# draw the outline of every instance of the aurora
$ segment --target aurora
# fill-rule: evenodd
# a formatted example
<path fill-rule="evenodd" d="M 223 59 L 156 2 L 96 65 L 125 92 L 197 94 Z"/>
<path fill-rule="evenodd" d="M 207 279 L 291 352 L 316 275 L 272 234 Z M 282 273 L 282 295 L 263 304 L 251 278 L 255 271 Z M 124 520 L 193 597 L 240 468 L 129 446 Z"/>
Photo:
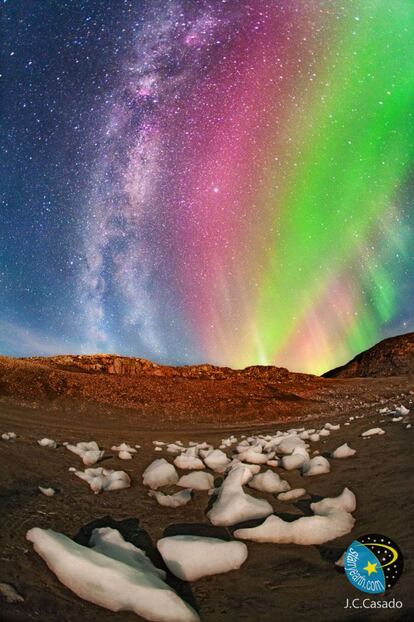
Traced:
<path fill-rule="evenodd" d="M 414 141 L 412 105 L 414 93 L 414 5 L 408 0 L 289 1 L 285 0 L 163 0 L 124 4 L 119 15 L 110 7 L 102 31 L 117 32 L 116 40 L 90 32 L 88 42 L 96 56 L 107 47 L 102 83 L 95 77 L 87 86 L 96 104 L 86 106 L 74 96 L 67 103 L 85 122 L 81 154 L 72 165 L 82 170 L 82 185 L 65 189 L 65 203 L 75 215 L 75 224 L 58 235 L 59 245 L 67 245 L 76 260 L 69 277 L 70 301 L 57 271 L 50 281 L 60 320 L 49 321 L 51 309 L 8 302 L 34 344 L 47 340 L 49 353 L 69 348 L 82 352 L 116 352 L 174 364 L 206 362 L 238 368 L 254 364 L 273 364 L 318 374 L 337 366 L 384 337 L 412 330 L 413 263 L 412 172 Z M 6 350 L 14 354 L 17 348 L 6 342 Z M 76 71 L 73 63 L 65 71 Z"/>

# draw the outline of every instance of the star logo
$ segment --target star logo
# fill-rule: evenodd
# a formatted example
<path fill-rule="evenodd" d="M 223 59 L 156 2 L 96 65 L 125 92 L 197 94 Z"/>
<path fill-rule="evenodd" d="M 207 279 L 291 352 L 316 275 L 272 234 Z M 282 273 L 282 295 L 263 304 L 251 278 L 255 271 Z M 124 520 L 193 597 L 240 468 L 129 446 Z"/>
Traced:
<path fill-rule="evenodd" d="M 368 561 L 367 564 L 368 565 L 364 567 L 363 570 L 366 570 L 369 576 L 373 573 L 375 573 L 377 572 L 376 565 L 377 567 L 377 563 L 372 563 Z"/>
<path fill-rule="evenodd" d="M 380 594 L 393 587 L 397 582 L 402 574 L 404 563 L 403 555 L 397 544 L 389 538 L 381 534 L 367 534 L 360 537 L 349 545 L 345 555 L 345 573 L 351 584 L 362 592 L 374 594 Z M 354 572 L 356 567 L 359 572 Z"/>

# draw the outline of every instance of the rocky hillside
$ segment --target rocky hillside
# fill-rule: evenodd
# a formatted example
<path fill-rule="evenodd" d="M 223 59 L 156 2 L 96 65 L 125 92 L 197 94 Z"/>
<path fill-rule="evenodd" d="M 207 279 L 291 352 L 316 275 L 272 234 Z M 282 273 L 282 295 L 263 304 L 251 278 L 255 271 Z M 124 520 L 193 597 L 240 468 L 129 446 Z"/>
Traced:
<path fill-rule="evenodd" d="M 283 368 L 255 366 L 240 370 L 203 365 L 178 367 L 158 365 L 147 360 L 110 355 L 67 355 L 45 358 L 16 359 L 0 356 L 0 402 L 9 403 L 11 399 L 17 404 L 35 405 L 59 411 L 67 405 L 73 410 L 94 405 L 112 409 L 127 409 L 141 420 L 196 420 L 203 421 L 236 415 L 242 419 L 264 417 L 269 420 L 275 413 L 292 412 L 303 407 L 307 403 L 316 407 L 319 400 L 317 393 L 328 381 L 315 376 L 292 373 Z"/>
<path fill-rule="evenodd" d="M 331 413 L 338 409 L 362 403 L 367 400 L 374 402 L 395 392 L 393 384 L 401 385 L 401 378 L 391 378 L 385 383 L 381 377 L 407 374 L 403 384 L 411 385 L 410 373 L 413 369 L 413 334 L 386 341 L 358 357 L 347 366 L 329 373 L 327 378 L 291 372 L 286 369 L 273 366 L 252 366 L 242 370 L 206 365 L 182 366 L 178 367 L 159 365 L 145 359 L 102 354 L 92 355 L 68 355 L 40 358 L 20 359 L 0 356 L 0 409 L 28 408 L 36 412 L 42 411 L 51 416 L 71 416 L 76 412 L 88 418 L 102 411 L 106 424 L 117 421 L 119 413 L 127 411 L 129 417 L 139 425 L 169 424 L 200 422 L 221 425 L 234 421 L 271 421 L 298 416 L 303 417 L 326 411 Z M 368 381 L 357 376 L 373 376 Z"/>
<path fill-rule="evenodd" d="M 241 370 L 236 370 L 226 367 L 222 367 L 206 364 L 199 365 L 177 366 L 160 365 L 146 359 L 121 356 L 109 354 L 97 354 L 95 355 L 65 355 L 49 357 L 33 357 L 25 359 L 9 359 L 47 367 L 52 369 L 92 374 L 107 374 L 134 378 L 147 377 L 202 379 L 226 379 L 230 378 L 272 380 L 276 381 L 299 380 L 305 381 L 314 377 L 308 374 L 301 374 L 290 372 L 285 368 L 272 366 L 251 366 Z"/>
<path fill-rule="evenodd" d="M 368 350 L 359 354 L 347 364 L 332 370 L 323 375 L 328 378 L 346 378 L 369 377 L 384 377 L 414 375 L 414 332 L 383 340 Z"/>

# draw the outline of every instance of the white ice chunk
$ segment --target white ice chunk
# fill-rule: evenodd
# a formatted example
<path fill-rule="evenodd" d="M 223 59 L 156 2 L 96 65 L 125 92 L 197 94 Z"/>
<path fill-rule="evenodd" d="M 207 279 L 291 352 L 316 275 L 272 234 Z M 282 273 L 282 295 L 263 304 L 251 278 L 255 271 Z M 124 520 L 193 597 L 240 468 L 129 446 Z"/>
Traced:
<path fill-rule="evenodd" d="M 235 468 L 239 466 L 244 466 L 244 471 L 242 479 L 242 485 L 246 484 L 247 482 L 251 480 L 253 476 L 260 472 L 260 465 L 245 463 L 240 462 L 238 459 L 234 459 L 229 465 L 226 471 L 226 474 Z"/>
<path fill-rule="evenodd" d="M 330 435 L 330 430 L 325 428 L 324 428 L 320 430 L 319 431 L 318 433 L 320 437 L 326 437 Z"/>
<path fill-rule="evenodd" d="M 35 551 L 42 557 L 50 569 L 62 583 L 81 598 L 112 611 L 131 611 L 144 618 L 156 622 L 198 622 L 199 618 L 196 612 L 175 593 L 163 580 L 156 569 L 149 560 L 143 561 L 139 555 L 132 557 L 131 552 L 114 543 L 102 548 L 98 542 L 94 549 L 79 545 L 60 533 L 33 527 L 26 535 L 27 539 L 33 543 Z"/>
<path fill-rule="evenodd" d="M 214 484 L 214 479 L 211 474 L 206 472 L 197 471 L 184 475 L 178 480 L 177 485 L 184 488 L 188 488 L 201 491 L 206 490 L 213 488 Z"/>
<path fill-rule="evenodd" d="M 204 462 L 206 466 L 216 472 L 223 473 L 227 466 L 230 462 L 230 460 L 224 452 L 218 449 L 216 449 L 210 453 L 204 458 Z"/>
<path fill-rule="evenodd" d="M 82 457 L 82 460 L 85 466 L 91 466 L 95 464 L 100 461 L 103 457 L 104 455 L 104 451 L 99 451 L 91 450 L 85 452 Z"/>
<path fill-rule="evenodd" d="M 82 457 L 83 454 L 88 451 L 99 451 L 99 445 L 94 441 L 90 441 L 88 442 L 79 442 L 75 445 L 67 443 L 65 443 L 66 448 L 73 453 Z"/>
<path fill-rule="evenodd" d="M 345 551 L 340 557 L 340 558 L 335 561 L 335 565 L 339 567 L 344 568 L 345 562 Z"/>
<path fill-rule="evenodd" d="M 111 450 L 113 451 L 122 452 L 127 452 L 130 454 L 132 454 L 136 453 L 136 449 L 132 447 L 128 444 L 124 442 L 117 446 L 112 446 Z"/>
<path fill-rule="evenodd" d="M 237 453 L 241 453 L 245 451 L 249 448 L 249 443 L 247 440 L 243 440 L 235 448 Z M 259 450 L 260 452 L 260 448 L 258 448 Z"/>
<path fill-rule="evenodd" d="M 254 448 L 251 448 L 241 453 L 240 453 L 238 457 L 240 461 L 259 465 L 264 464 L 272 457 L 268 454 L 264 454 Z"/>
<path fill-rule="evenodd" d="M 224 481 L 219 491 L 218 497 L 212 508 L 207 514 L 212 524 L 222 526 L 228 526 L 251 519 L 258 518 L 262 518 L 273 512 L 273 508 L 267 501 L 258 499 L 244 493 L 242 483 L 245 472 L 245 466 L 238 466 L 231 470 Z"/>
<path fill-rule="evenodd" d="M 286 491 L 290 489 L 290 484 L 286 481 L 281 479 L 280 476 L 269 469 L 269 470 L 258 474 L 253 477 L 248 484 L 248 486 L 254 489 L 265 492 L 272 493 L 278 493 Z"/>
<path fill-rule="evenodd" d="M 184 470 L 200 470 L 205 469 L 205 465 L 201 459 L 192 455 L 186 453 L 182 453 L 184 454 L 179 455 L 174 459 L 174 463 L 176 467 Z"/>
<path fill-rule="evenodd" d="M 281 466 L 286 470 L 292 470 L 302 468 L 305 463 L 309 461 L 309 456 L 305 456 L 299 453 L 293 453 L 282 457 L 281 462 Z"/>
<path fill-rule="evenodd" d="M 138 548 L 130 542 L 125 540 L 118 530 L 108 527 L 94 528 L 89 541 L 89 547 L 93 547 L 93 550 L 103 554 L 111 558 L 140 569 L 144 569 L 149 573 L 154 574 L 164 580 L 167 572 L 154 566 L 143 550 Z"/>
<path fill-rule="evenodd" d="M 305 495 L 307 491 L 303 488 L 297 488 L 295 489 L 289 490 L 286 492 L 282 492 L 278 494 L 277 499 L 281 501 L 287 501 L 285 502 L 293 501 Z"/>
<path fill-rule="evenodd" d="M 306 447 L 304 440 L 295 434 L 291 435 L 283 438 L 277 447 L 277 453 L 283 455 L 287 455 L 292 454 L 296 447 Z"/>
<path fill-rule="evenodd" d="M 66 448 L 77 455 L 81 458 L 85 466 L 91 466 L 95 464 L 102 459 L 104 455 L 104 451 L 100 450 L 98 445 L 94 440 L 89 442 L 80 442 L 75 445 L 67 444 Z"/>
<path fill-rule="evenodd" d="M 88 468 L 83 471 L 74 471 L 75 475 L 81 479 L 89 483 L 91 490 L 96 494 L 103 491 L 111 491 L 129 488 L 131 484 L 130 476 L 123 471 L 116 471 L 109 469 L 105 469 L 101 467 L 95 468 Z"/>
<path fill-rule="evenodd" d="M 266 464 L 268 466 L 274 467 L 278 467 L 280 464 L 279 459 L 275 458 L 277 459 L 272 459 L 267 461 Z"/>
<path fill-rule="evenodd" d="M 303 476 L 313 476 L 330 472 L 330 466 L 329 462 L 325 457 L 321 456 L 315 456 L 308 462 L 303 465 L 302 472 Z"/>
<path fill-rule="evenodd" d="M 352 513 L 356 510 L 356 498 L 354 493 L 346 487 L 343 490 L 341 494 L 334 498 L 327 497 L 318 502 L 312 503 L 310 506 L 311 510 L 316 514 L 321 515 L 325 514 L 328 509 L 337 509 Z"/>
<path fill-rule="evenodd" d="M 356 454 L 356 450 L 349 447 L 347 443 L 344 443 L 344 444 L 340 446 L 332 452 L 331 457 L 337 459 L 347 458 L 352 456 Z"/>
<path fill-rule="evenodd" d="M 172 574 L 185 581 L 195 581 L 202 577 L 227 572 L 238 569 L 248 557 L 247 546 L 240 542 L 232 541 L 226 541 L 215 538 L 186 535 L 179 535 L 163 538 L 157 542 L 157 547 L 165 563 Z"/>
<path fill-rule="evenodd" d="M 259 542 L 280 543 L 304 545 L 311 545 L 322 544 L 349 533 L 355 524 L 355 520 L 350 512 L 343 508 L 354 507 L 355 497 L 350 490 L 345 489 L 338 498 L 326 498 L 320 502 L 312 504 L 311 509 L 316 513 L 312 516 L 305 516 L 291 522 L 287 522 L 274 515 L 269 516 L 260 526 L 248 529 L 239 529 L 234 532 L 234 537 Z"/>
<path fill-rule="evenodd" d="M 163 457 L 152 462 L 145 470 L 143 474 L 143 484 L 153 489 L 157 489 L 163 486 L 174 484 L 177 482 L 179 478 L 174 466 L 166 461 Z"/>
<path fill-rule="evenodd" d="M 37 441 L 40 446 L 50 448 L 54 448 L 54 450 L 57 446 L 57 442 L 54 440 L 48 438 L 44 438 L 42 439 Z"/>
<path fill-rule="evenodd" d="M 183 447 L 175 443 L 170 443 L 172 444 L 168 444 L 167 448 L 167 452 L 173 454 L 178 454 L 182 452 L 183 451 Z"/>
<path fill-rule="evenodd" d="M 191 499 L 191 490 L 184 490 L 171 495 L 164 494 L 160 491 L 149 490 L 148 495 L 154 497 L 157 501 L 159 505 L 166 507 L 178 507 L 186 505 Z"/>
<path fill-rule="evenodd" d="M 49 497 L 54 496 L 56 491 L 53 488 L 49 487 L 44 487 L 38 486 L 39 491 L 44 495 Z"/>
<path fill-rule="evenodd" d="M 367 437 L 377 435 L 381 435 L 385 434 L 385 431 L 382 429 L 378 427 L 376 428 L 372 428 L 363 432 L 361 435 L 363 437 Z"/>
<path fill-rule="evenodd" d="M 133 458 L 133 456 L 127 451 L 120 451 L 118 455 L 119 459 L 125 460 L 129 460 Z"/>
<path fill-rule="evenodd" d="M 7 433 L 3 433 L 1 436 L 2 439 L 8 441 L 8 440 L 12 440 L 16 438 L 16 434 L 13 432 L 9 432 Z"/>
<path fill-rule="evenodd" d="M 401 415 L 408 415 L 410 412 L 410 410 L 403 405 L 398 406 L 400 407 L 396 407 L 395 411 Z"/>
<path fill-rule="evenodd" d="M 274 515 L 269 516 L 262 525 L 254 528 L 235 530 L 234 537 L 242 539 L 251 540 L 256 542 L 279 543 L 292 543 L 300 545 L 314 545 L 324 543 L 346 534 L 352 530 L 355 521 L 352 515 L 346 512 L 339 510 L 332 509 L 323 516 L 308 516 L 302 517 L 292 522 L 287 522 Z"/>

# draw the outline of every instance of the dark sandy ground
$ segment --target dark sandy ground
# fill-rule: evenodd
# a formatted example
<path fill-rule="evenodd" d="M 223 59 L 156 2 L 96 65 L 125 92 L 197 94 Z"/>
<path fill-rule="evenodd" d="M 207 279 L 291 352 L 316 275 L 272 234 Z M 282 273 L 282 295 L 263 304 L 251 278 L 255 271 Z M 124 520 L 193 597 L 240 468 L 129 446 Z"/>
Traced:
<path fill-rule="evenodd" d="M 11 583 L 24 598 L 22 603 L 8 604 L 0 599 L 1 621 L 124 622 L 141 620 L 133 613 L 114 613 L 80 600 L 59 582 L 24 538 L 27 530 L 35 526 L 55 529 L 85 544 L 91 527 L 106 524 L 117 526 L 127 539 L 146 549 L 153 561 L 162 566 L 154 545 L 163 535 L 193 533 L 231 538 L 230 530 L 212 527 L 205 516 L 209 498 L 205 492 L 196 492 L 190 504 L 181 508 L 161 508 L 142 485 L 141 474 L 150 461 L 167 454 L 154 451 L 152 440 L 210 441 L 215 444 L 230 433 L 270 432 L 295 426 L 317 427 L 327 421 L 343 423 L 351 414 L 361 417 L 311 447 L 329 453 L 345 441 L 358 451 L 354 458 L 331 461 L 331 473 L 304 479 L 296 471 L 283 474 L 293 487 L 304 486 L 313 498 L 293 504 L 283 503 L 271 495 L 264 495 L 282 517 L 309 513 L 309 502 L 323 496 L 335 496 L 347 485 L 357 494 L 356 525 L 351 534 L 321 546 L 275 545 L 248 543 L 249 557 L 239 571 L 204 578 L 193 584 L 186 584 L 170 577 L 169 581 L 199 612 L 203 622 L 346 621 L 414 619 L 413 520 L 413 429 L 406 429 L 410 416 L 398 424 L 377 412 L 383 404 L 364 404 L 344 406 L 342 414 L 296 417 L 287 423 L 264 424 L 183 429 L 148 430 L 127 416 L 98 413 L 58 412 L 11 406 L 4 401 L 0 405 L 0 432 L 14 431 L 19 435 L 16 441 L 0 441 L 0 581 Z M 346 599 L 363 598 L 333 563 L 354 538 L 367 533 L 382 533 L 396 541 L 405 556 L 404 572 L 397 585 L 379 600 L 395 598 L 403 602 L 403 609 L 345 610 Z M 62 447 L 55 450 L 42 448 L 35 442 L 44 436 L 68 442 L 95 440 L 105 449 L 124 441 L 142 446 L 133 460 L 127 462 L 112 456 L 104 461 L 103 466 L 127 470 L 133 482 L 131 489 L 93 495 L 88 486 L 67 470 L 71 465 L 80 468 L 79 458 Z M 387 433 L 367 440 L 360 437 L 362 431 L 380 425 Z M 37 485 L 52 486 L 60 491 L 55 497 L 47 498 L 39 493 Z M 405 396 L 397 398 L 397 388 L 387 404 L 404 403 L 414 399 L 404 386 Z"/>

